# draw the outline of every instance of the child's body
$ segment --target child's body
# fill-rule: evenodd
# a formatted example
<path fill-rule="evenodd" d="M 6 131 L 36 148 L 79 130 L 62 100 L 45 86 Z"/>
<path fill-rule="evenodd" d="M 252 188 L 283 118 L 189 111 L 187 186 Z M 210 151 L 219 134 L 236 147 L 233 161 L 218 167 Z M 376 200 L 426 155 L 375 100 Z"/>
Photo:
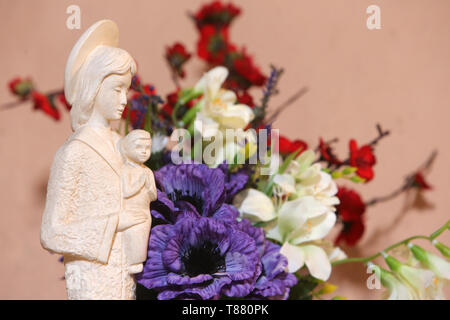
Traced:
<path fill-rule="evenodd" d="M 157 198 L 156 188 L 153 174 L 151 170 L 143 164 L 150 157 L 151 141 L 149 133 L 143 130 L 133 130 L 121 141 L 121 151 L 124 158 L 124 164 L 122 168 L 122 175 L 121 180 L 124 203 L 124 209 L 129 212 L 136 211 L 146 216 L 145 222 L 135 225 L 123 231 L 123 240 L 126 259 L 129 266 L 129 273 L 137 273 L 142 271 L 143 267 L 143 263 L 147 257 L 147 248 L 151 224 L 150 202 Z"/>

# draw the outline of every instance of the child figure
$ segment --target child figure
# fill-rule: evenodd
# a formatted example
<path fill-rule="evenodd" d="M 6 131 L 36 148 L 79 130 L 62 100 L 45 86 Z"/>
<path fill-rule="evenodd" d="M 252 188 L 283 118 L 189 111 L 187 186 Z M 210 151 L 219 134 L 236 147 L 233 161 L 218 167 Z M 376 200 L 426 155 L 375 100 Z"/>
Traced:
<path fill-rule="evenodd" d="M 143 164 L 150 158 L 152 141 L 149 132 L 142 130 L 133 130 L 126 136 L 121 139 L 119 148 L 124 160 L 121 180 L 125 211 L 137 216 L 147 217 L 143 222 L 130 227 L 123 231 L 124 241 L 124 249 L 130 275 L 143 271 L 143 263 L 147 257 L 147 249 L 151 223 L 150 202 L 156 200 L 157 196 L 155 183 L 153 173 L 148 167 Z"/>

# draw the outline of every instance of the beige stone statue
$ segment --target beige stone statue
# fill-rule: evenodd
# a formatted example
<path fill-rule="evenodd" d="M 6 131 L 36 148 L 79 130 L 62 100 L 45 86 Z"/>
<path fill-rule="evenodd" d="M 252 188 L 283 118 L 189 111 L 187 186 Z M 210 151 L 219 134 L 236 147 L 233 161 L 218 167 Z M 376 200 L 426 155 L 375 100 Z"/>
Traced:
<path fill-rule="evenodd" d="M 124 200 L 124 209 L 137 217 L 146 216 L 147 220 L 144 222 L 129 228 L 124 231 L 124 249 L 128 264 L 130 273 L 138 273 L 142 271 L 144 262 L 147 256 L 147 246 L 151 224 L 151 215 L 149 209 L 150 202 L 157 199 L 156 188 L 153 173 L 148 167 L 143 164 L 149 159 L 151 152 L 151 137 L 148 131 L 142 130 L 133 130 L 125 137 L 120 141 L 120 150 L 122 154 L 124 162 L 122 169 L 122 192 Z"/>
<path fill-rule="evenodd" d="M 133 75 L 136 71 L 136 65 L 130 54 L 118 47 L 118 29 L 116 24 L 109 20 L 102 20 L 91 26 L 80 38 L 71 51 L 66 66 L 64 87 L 66 99 L 72 107 L 70 111 L 73 133 L 57 151 L 51 168 L 47 191 L 46 205 L 42 220 L 41 233 L 41 244 L 45 249 L 64 256 L 66 286 L 69 299 L 135 299 L 135 281 L 129 266 L 140 262 L 148 240 L 142 235 L 149 227 L 149 207 L 145 210 L 126 210 L 121 182 L 124 165 L 119 149 L 120 135 L 110 129 L 110 121 L 120 119 L 127 102 L 127 92 Z M 138 260 L 127 261 L 134 253 L 126 243 L 126 238 L 137 243 L 139 249 Z M 145 181 L 147 190 L 154 188 L 154 183 L 148 172 Z M 136 196 L 141 197 L 139 192 Z"/>

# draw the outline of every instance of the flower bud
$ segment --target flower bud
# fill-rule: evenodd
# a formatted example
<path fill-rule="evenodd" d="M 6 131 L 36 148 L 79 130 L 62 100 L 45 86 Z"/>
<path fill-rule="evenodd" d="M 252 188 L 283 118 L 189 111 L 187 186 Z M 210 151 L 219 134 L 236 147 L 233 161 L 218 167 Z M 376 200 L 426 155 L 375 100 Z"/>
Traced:
<path fill-rule="evenodd" d="M 447 258 L 450 258 L 450 248 L 440 242 L 435 239 L 435 240 L 432 241 L 432 243 L 441 253 L 441 254 Z"/>
<path fill-rule="evenodd" d="M 408 246 L 416 259 L 418 260 L 425 266 L 431 270 L 440 278 L 450 280 L 450 263 L 439 257 L 431 253 L 416 245 L 410 243 Z"/>

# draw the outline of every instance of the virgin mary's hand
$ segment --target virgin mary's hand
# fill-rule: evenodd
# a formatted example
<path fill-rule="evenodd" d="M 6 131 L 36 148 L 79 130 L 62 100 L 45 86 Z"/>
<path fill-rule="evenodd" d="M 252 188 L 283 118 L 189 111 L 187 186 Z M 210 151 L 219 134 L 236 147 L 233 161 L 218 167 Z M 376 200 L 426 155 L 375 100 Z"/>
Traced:
<path fill-rule="evenodd" d="M 118 224 L 117 231 L 122 231 L 127 229 L 135 225 L 137 225 L 145 222 L 148 218 L 148 217 L 144 212 L 135 210 L 123 210 L 119 215 L 119 220 Z"/>

